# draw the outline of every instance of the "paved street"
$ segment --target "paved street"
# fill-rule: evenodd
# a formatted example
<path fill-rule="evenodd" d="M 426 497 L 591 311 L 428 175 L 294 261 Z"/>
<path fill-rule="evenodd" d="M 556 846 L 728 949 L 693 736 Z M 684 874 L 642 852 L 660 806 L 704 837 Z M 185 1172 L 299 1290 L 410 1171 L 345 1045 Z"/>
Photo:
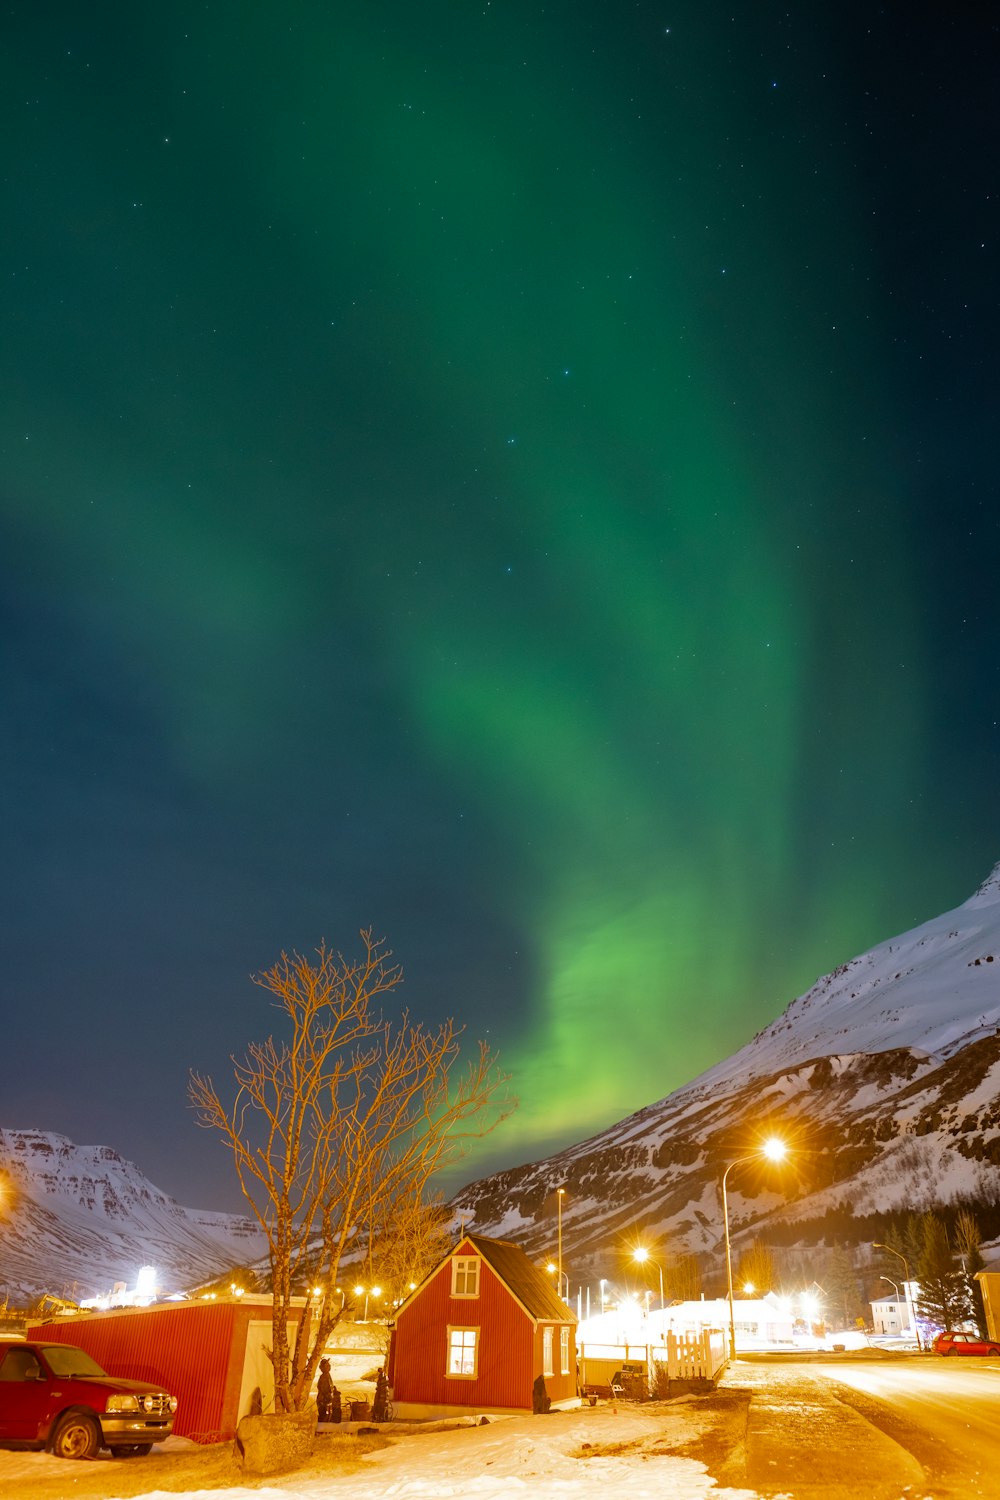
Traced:
<path fill-rule="evenodd" d="M 997 1500 L 1000 1495 L 1000 1361 L 910 1357 L 887 1359 L 846 1358 L 804 1362 L 771 1357 L 741 1359 L 726 1372 L 724 1390 L 749 1390 L 745 1482 L 763 1496 L 790 1495 L 796 1500 L 898 1500 L 902 1495 L 940 1500 Z"/>

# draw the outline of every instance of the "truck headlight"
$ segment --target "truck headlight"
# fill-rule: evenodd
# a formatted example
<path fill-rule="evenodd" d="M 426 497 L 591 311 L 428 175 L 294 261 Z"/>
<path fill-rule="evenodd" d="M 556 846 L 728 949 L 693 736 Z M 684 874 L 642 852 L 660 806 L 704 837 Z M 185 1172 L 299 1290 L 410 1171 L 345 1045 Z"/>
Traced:
<path fill-rule="evenodd" d="M 108 1398 L 106 1409 L 108 1413 L 138 1412 L 139 1404 L 136 1396 L 128 1394 L 113 1395 Z"/>

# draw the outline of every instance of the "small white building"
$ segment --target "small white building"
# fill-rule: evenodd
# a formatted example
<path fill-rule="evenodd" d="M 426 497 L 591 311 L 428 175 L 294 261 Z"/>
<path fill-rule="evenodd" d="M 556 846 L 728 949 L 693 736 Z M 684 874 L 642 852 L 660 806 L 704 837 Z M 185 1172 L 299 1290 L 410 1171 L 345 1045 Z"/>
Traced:
<path fill-rule="evenodd" d="M 889 1335 L 900 1334 L 912 1331 L 906 1300 L 885 1297 L 871 1301 L 873 1332 L 877 1335 Z"/>
<path fill-rule="evenodd" d="M 796 1318 L 791 1299 L 780 1298 L 771 1291 L 759 1298 L 734 1297 L 733 1310 L 737 1348 L 792 1343 Z M 668 1332 L 682 1334 L 708 1328 L 729 1329 L 730 1317 L 728 1299 L 721 1298 L 675 1303 L 662 1310 L 651 1309 L 648 1322 L 660 1338 Z"/>

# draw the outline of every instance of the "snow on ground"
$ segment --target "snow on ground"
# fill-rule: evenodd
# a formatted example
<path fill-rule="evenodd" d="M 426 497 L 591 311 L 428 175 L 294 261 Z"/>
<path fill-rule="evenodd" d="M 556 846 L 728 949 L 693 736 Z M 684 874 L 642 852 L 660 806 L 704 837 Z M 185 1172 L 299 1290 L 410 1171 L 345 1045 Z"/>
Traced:
<path fill-rule="evenodd" d="M 222 1500 L 354 1500 L 362 1491 L 366 1500 L 556 1500 L 607 1500 L 608 1495 L 628 1495 L 630 1500 L 723 1500 L 755 1500 L 755 1491 L 718 1487 L 700 1462 L 667 1452 L 699 1438 L 706 1428 L 696 1400 L 641 1407 L 607 1404 L 539 1417 L 500 1418 L 485 1424 L 403 1436 L 347 1472 L 311 1469 L 246 1486 L 178 1491 L 153 1488 L 141 1492 L 145 1500 Z M 8 1500 L 30 1500 L 35 1494 L 55 1495 L 52 1484 L 65 1479 L 65 1496 L 89 1495 L 104 1500 L 119 1500 L 114 1477 L 124 1462 L 133 1483 L 139 1464 L 154 1465 L 155 1459 L 97 1461 L 89 1464 L 65 1462 L 44 1454 L 0 1452 L 0 1493 Z M 159 1451 L 168 1453 L 176 1439 Z"/>

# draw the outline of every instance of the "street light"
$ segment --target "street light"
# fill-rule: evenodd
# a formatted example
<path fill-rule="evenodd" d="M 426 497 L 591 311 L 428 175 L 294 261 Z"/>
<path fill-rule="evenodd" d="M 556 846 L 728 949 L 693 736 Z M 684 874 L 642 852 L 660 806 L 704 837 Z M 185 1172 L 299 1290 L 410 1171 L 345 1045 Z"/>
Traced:
<path fill-rule="evenodd" d="M 561 1289 L 563 1271 L 562 1266 L 562 1212 L 565 1189 L 560 1187 L 557 1191 L 558 1242 L 557 1246 L 558 1258 L 557 1264 L 558 1268 L 558 1284 Z M 567 1302 L 568 1300 L 568 1275 L 567 1277 Z"/>
<path fill-rule="evenodd" d="M 649 1262 L 656 1265 L 659 1277 L 659 1290 L 661 1311 L 665 1309 L 664 1289 L 661 1262 L 653 1261 L 647 1249 L 643 1247 L 639 1247 L 634 1251 L 632 1259 L 643 1265 Z"/>
<path fill-rule="evenodd" d="M 922 1343 L 917 1325 L 911 1290 L 910 1274 L 907 1259 L 902 1253 L 887 1245 L 877 1242 L 873 1242 L 873 1248 L 881 1249 L 894 1255 L 902 1261 L 904 1268 L 904 1287 L 905 1299 L 910 1320 L 916 1340 L 918 1351 L 922 1351 Z"/>
<path fill-rule="evenodd" d="M 893 1285 L 897 1301 L 899 1300 L 899 1288 L 897 1283 L 891 1278 L 881 1274 L 878 1279 L 886 1280 L 889 1284 Z"/>
<path fill-rule="evenodd" d="M 722 1195 L 727 1273 L 727 1287 L 730 1328 L 730 1359 L 736 1360 L 735 1321 L 730 1237 L 728 1217 L 727 1180 L 730 1170 L 749 1161 L 757 1160 L 762 1156 L 775 1163 L 782 1161 L 787 1154 L 787 1145 L 779 1138 L 771 1138 L 758 1150 L 735 1160 L 726 1167 L 722 1180 Z"/>
<path fill-rule="evenodd" d="M 561 1296 L 564 1282 L 565 1284 L 565 1300 L 569 1303 L 569 1281 L 568 1272 L 559 1270 L 555 1262 L 549 1262 L 546 1267 L 549 1274 L 557 1276 L 557 1291 Z"/>
<path fill-rule="evenodd" d="M 364 1305 L 363 1322 L 367 1323 L 368 1319 L 369 1301 L 369 1295 L 377 1300 L 382 1296 L 382 1290 L 380 1286 L 373 1286 L 369 1288 L 359 1285 L 354 1288 L 355 1297 L 360 1297 L 363 1293 L 365 1300 Z"/>
<path fill-rule="evenodd" d="M 607 1283 L 606 1278 L 600 1278 L 600 1291 L 601 1313 L 605 1313 L 606 1299 L 606 1293 L 605 1291 Z"/>

